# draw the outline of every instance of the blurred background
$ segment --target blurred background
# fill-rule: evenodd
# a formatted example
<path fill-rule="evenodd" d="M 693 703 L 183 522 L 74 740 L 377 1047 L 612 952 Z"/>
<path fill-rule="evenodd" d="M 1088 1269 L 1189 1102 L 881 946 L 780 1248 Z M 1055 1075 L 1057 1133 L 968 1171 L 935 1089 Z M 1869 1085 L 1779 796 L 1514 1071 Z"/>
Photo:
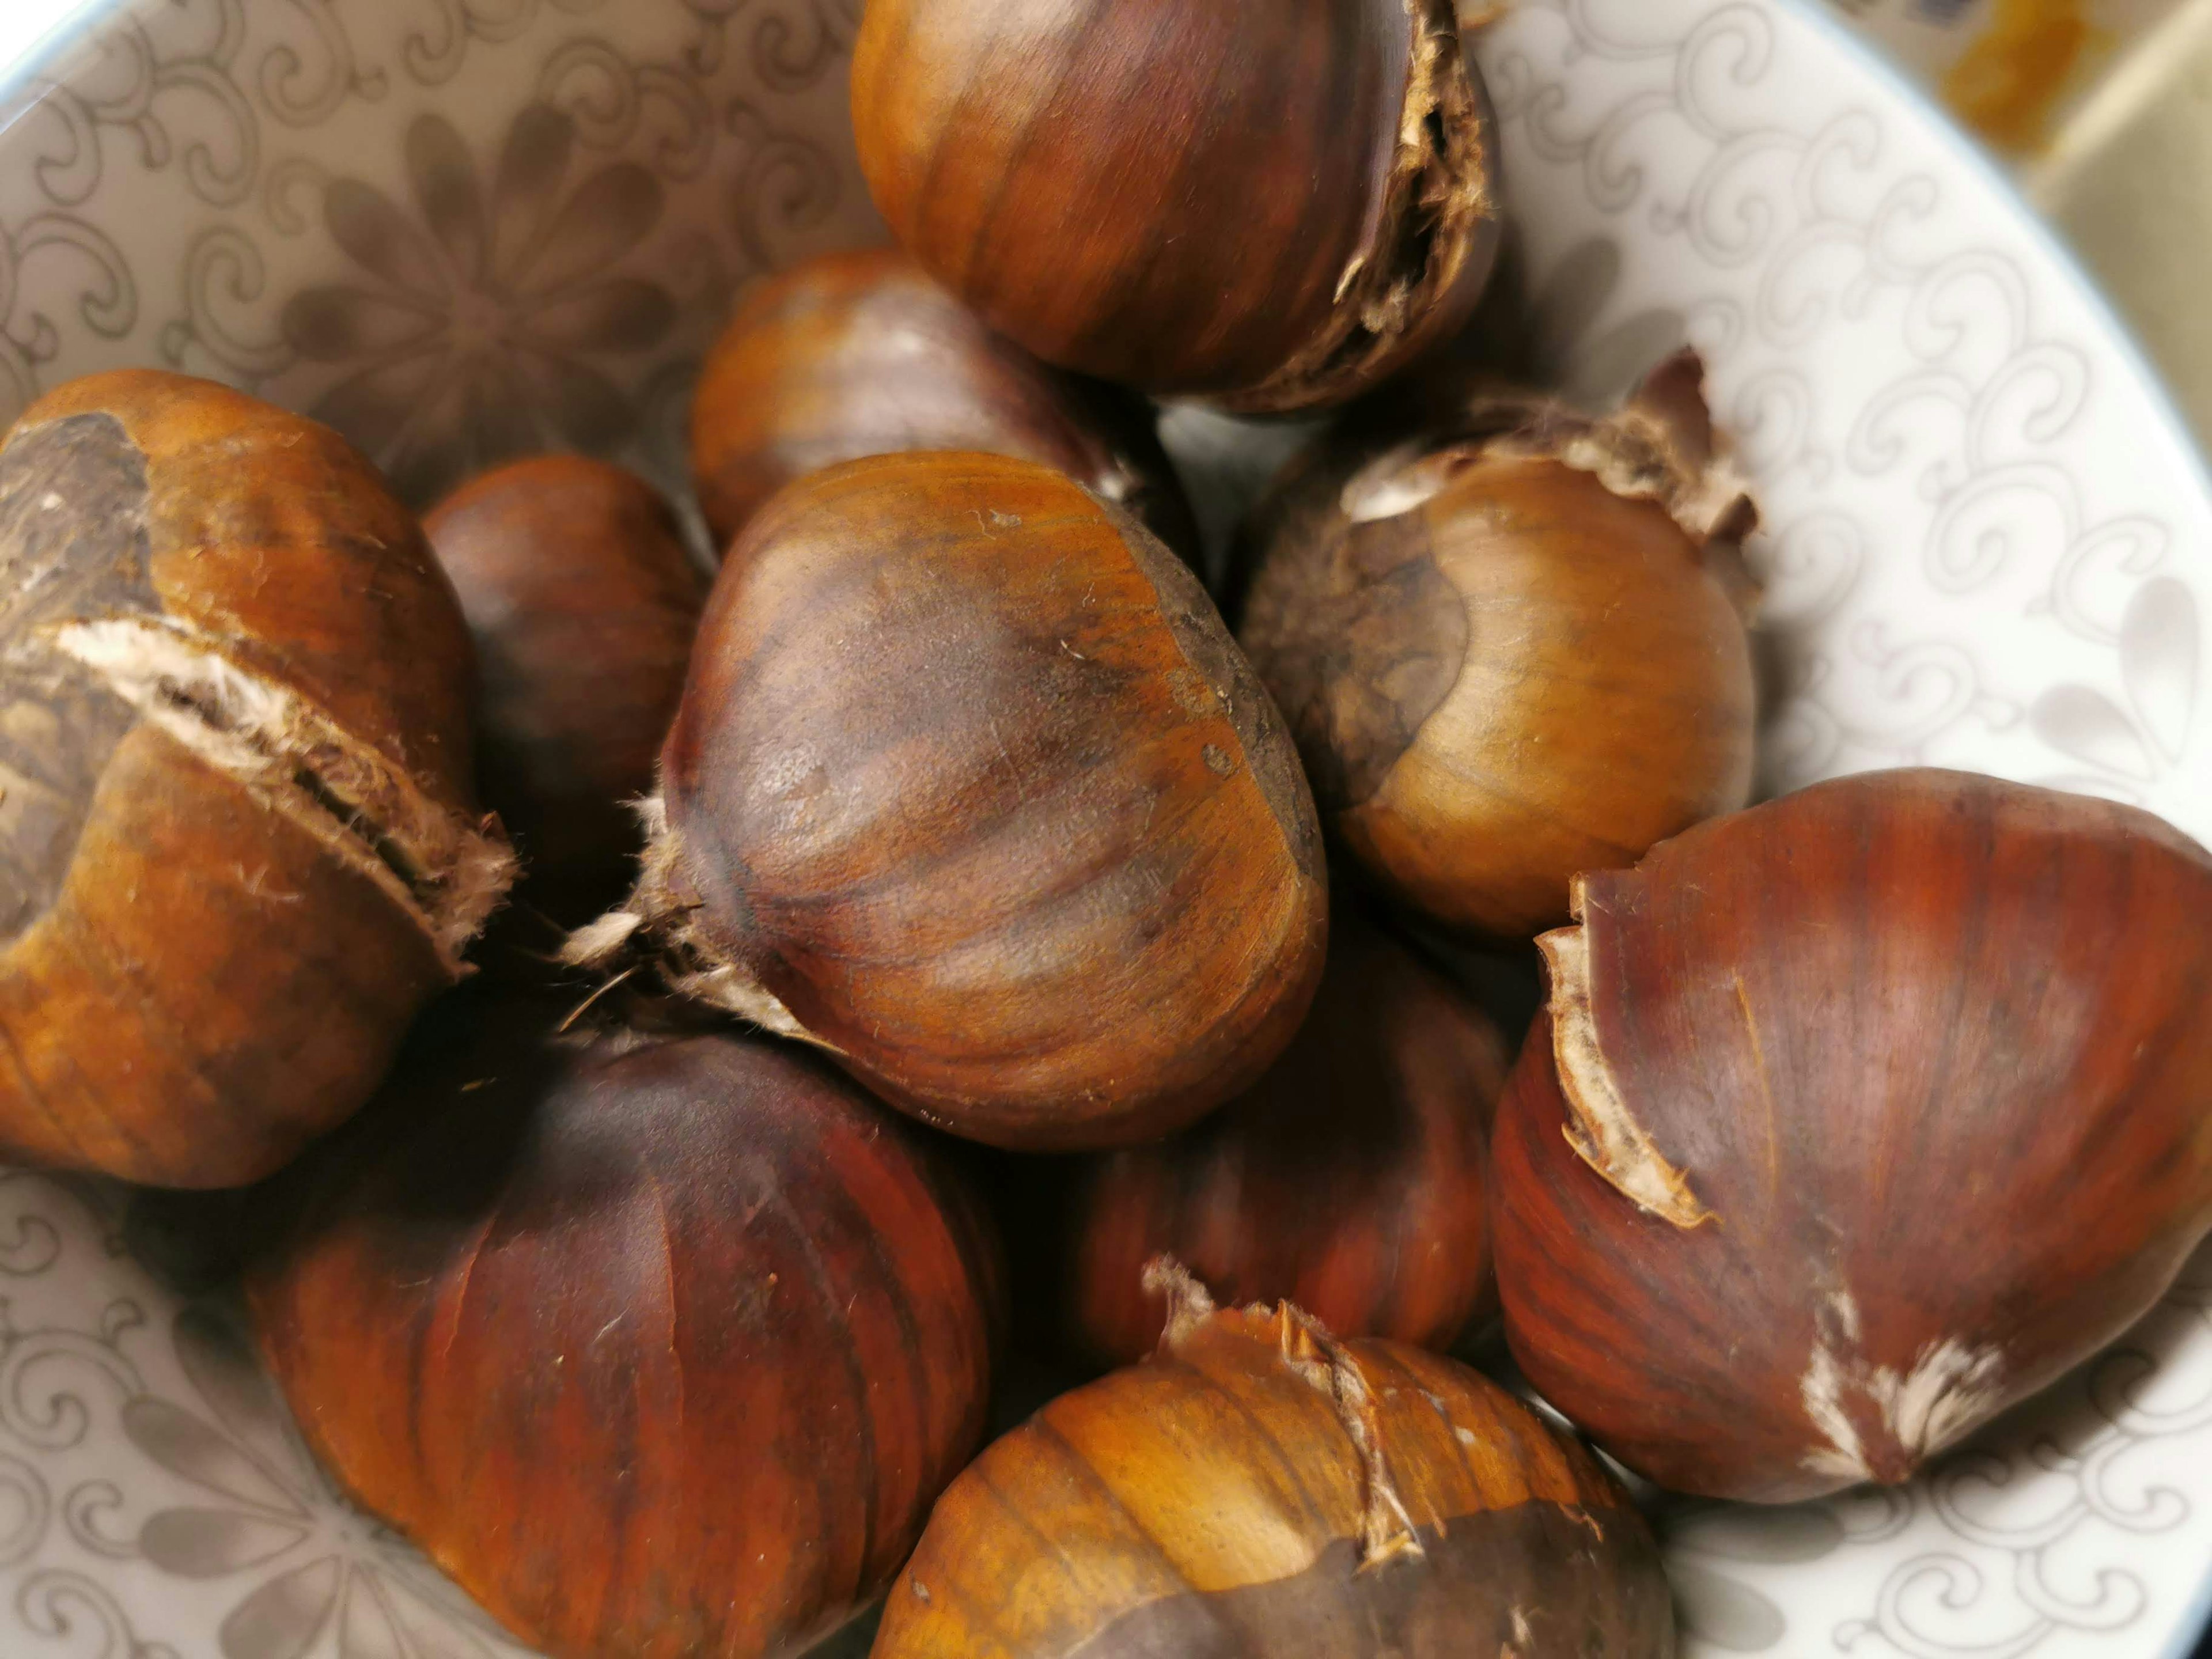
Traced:
<path fill-rule="evenodd" d="M 2016 172 L 2028 197 L 2069 237 L 2162 368 L 2201 439 L 2212 443 L 2212 309 L 2205 303 L 2205 272 L 2212 254 L 2212 191 L 2206 179 L 2212 153 L 2212 0 L 1824 0 L 1872 37 Z"/>

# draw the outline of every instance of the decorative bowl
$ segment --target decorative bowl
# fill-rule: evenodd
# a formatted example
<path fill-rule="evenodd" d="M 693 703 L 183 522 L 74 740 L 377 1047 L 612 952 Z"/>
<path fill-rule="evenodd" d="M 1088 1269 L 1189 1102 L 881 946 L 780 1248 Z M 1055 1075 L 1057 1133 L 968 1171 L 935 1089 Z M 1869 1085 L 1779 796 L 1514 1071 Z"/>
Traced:
<path fill-rule="evenodd" d="M 1697 343 L 1766 503 L 1772 706 L 1763 756 L 1770 787 L 1905 762 L 1961 766 L 2135 800 L 2212 839 L 2212 709 L 2203 705 L 2212 586 L 2212 486 L 2157 382 L 2090 287 L 1983 157 L 1819 9 L 1781 0 L 1522 0 L 1482 40 L 1548 365 L 1571 391 L 1606 398 L 1681 341 Z M 849 153 L 843 71 L 860 0 L 106 0 L 0 94 L 0 421 L 64 378 L 109 366 L 162 364 L 235 382 L 341 427 L 422 504 L 468 469 L 515 451 L 566 445 L 621 457 L 676 486 L 689 377 L 732 296 L 755 275 L 816 251 L 880 236 Z M 12 1659 L 484 1659 L 520 1651 L 392 1535 L 350 1510 L 313 1465 L 219 1294 L 185 1297 L 112 1186 L 0 1170 L 0 1651 Z M 2131 1338 L 1900 1492 L 1863 1492 L 1794 1510 L 1673 1507 L 1662 1515 L 1691 1652 L 1927 1659 L 2162 1659 L 2188 1652 L 2212 1599 L 2212 1254 Z M 1287 441 L 1181 415 L 1169 423 L 1220 523 Z"/>

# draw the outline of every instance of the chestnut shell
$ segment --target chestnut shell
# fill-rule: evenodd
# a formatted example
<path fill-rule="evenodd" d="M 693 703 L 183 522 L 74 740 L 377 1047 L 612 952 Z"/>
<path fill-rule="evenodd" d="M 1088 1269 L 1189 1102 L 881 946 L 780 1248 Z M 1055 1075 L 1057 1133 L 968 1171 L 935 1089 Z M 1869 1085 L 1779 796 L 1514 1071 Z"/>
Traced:
<path fill-rule="evenodd" d="M 1393 441 L 1361 431 L 1296 462 L 1246 532 L 1238 638 L 1291 723 L 1331 838 L 1391 898 L 1464 935 L 1517 940 L 1566 921 L 1569 879 L 1580 871 L 1628 866 L 1655 842 L 1749 801 L 1755 756 L 1756 683 L 1747 617 L 1756 595 L 1739 547 L 1757 519 L 1707 415 L 1694 353 L 1663 363 L 1623 410 L 1595 420 L 1536 398 L 1501 392 L 1468 404 L 1449 424 Z"/>
<path fill-rule="evenodd" d="M 1042 466 L 995 455 L 916 453 L 859 460 L 800 479 L 761 512 L 724 565 L 661 763 L 666 823 L 629 909 L 580 934 L 572 955 L 603 963 L 643 936 L 661 946 L 680 989 L 828 1049 L 881 1097 L 943 1128 L 1010 1149 L 1085 1150 L 1147 1140 L 1193 1121 L 1255 1079 L 1287 1043 L 1310 1003 L 1326 954 L 1327 884 L 1311 801 L 1282 723 L 1190 572 L 1134 520 Z"/>
<path fill-rule="evenodd" d="M 1133 511 L 1187 562 L 1200 556 L 1195 520 L 1158 438 L 1151 405 L 1122 389 L 1055 370 L 990 331 L 902 252 L 874 249 L 822 255 L 771 276 L 750 291 L 707 360 L 694 400 L 690 428 L 693 478 L 718 551 L 726 549 L 768 498 L 803 473 L 871 455 L 914 449 L 981 451 L 1018 457 L 1056 468 L 1095 494 Z"/>
<path fill-rule="evenodd" d="M 238 1186 L 267 1175 L 369 1097 L 418 1007 L 464 972 L 462 952 L 507 887 L 512 862 L 474 807 L 468 705 L 471 648 L 453 592 L 414 522 L 367 461 L 330 429 L 224 387 L 173 374 L 134 371 L 86 377 L 42 397 L 17 420 L 0 449 L 0 640 L 7 644 L 0 769 L 0 1140 L 9 1155 L 176 1188 Z"/>
<path fill-rule="evenodd" d="M 1306 1024 L 1265 1077 L 1214 1115 L 1170 1140 L 1085 1160 L 1063 1219 L 1073 1233 L 1066 1314 L 1080 1349 L 1112 1364 L 1133 1363 L 1158 1346 L 1164 1302 L 1142 1283 L 1146 1263 L 1163 1255 L 1178 1259 L 1217 1294 L 1234 1304 L 1291 1300 L 1342 1337 L 1376 1336 L 1434 1348 L 1447 1347 L 1494 1298 L 1488 1237 L 1486 1142 L 1510 1057 L 1497 1027 L 1454 986 L 1341 902 L 1333 913 L 1328 963 Z"/>
<path fill-rule="evenodd" d="M 905 1559 L 939 1489 L 968 1459 L 983 1432 L 1000 1270 L 979 1212 L 923 1140 L 815 1057 L 765 1040 L 706 1036 L 655 1041 L 555 1041 L 541 1010 L 511 1004 L 478 1018 L 460 1043 L 418 1054 L 361 1123 L 279 1184 L 269 1202 L 282 1242 L 254 1266 L 248 1289 L 261 1351 L 321 1461 L 359 1501 L 416 1542 L 488 1611 L 550 1659 L 632 1659 L 681 1654 L 739 1659 L 795 1651 L 864 1607 Z"/>
<path fill-rule="evenodd" d="M 1535 1659 L 1668 1659 L 1674 1650 L 1673 1613 L 1656 1546 L 1642 1518 L 1593 1455 L 1474 1370 L 1421 1350 L 1383 1341 L 1340 1342 L 1290 1306 L 1212 1313 L 1188 1293 L 1158 1357 L 1057 1399 L 988 1449 L 949 1489 L 887 1601 L 873 1659 L 1016 1653 L 1026 1659 L 1130 1659 L 1158 1655 L 1328 1656 L 1330 1659 L 1431 1659 L 1504 1653 Z"/>
<path fill-rule="evenodd" d="M 2144 812 L 1964 774 L 1905 770 L 1826 783 L 1659 846 L 1636 870 L 1583 878 L 1577 929 L 1547 938 L 1553 992 L 1502 1103 L 1493 1146 L 1496 1245 L 1508 1340 L 1534 1385 L 1626 1465 L 1674 1489 L 1718 1497 L 1791 1502 L 1869 1480 L 1892 1482 L 2109 1342 L 2155 1303 L 2212 1223 L 2212 856 Z"/>
<path fill-rule="evenodd" d="M 1051 363 L 1162 393 L 1201 395 L 1241 413 L 1285 412 L 1347 400 L 1452 335 L 1473 312 L 1496 257 L 1500 222 L 1492 126 L 1486 95 L 1463 51 L 1453 0 L 1220 0 L 1163 6 L 1150 0 L 870 0 L 854 52 L 852 97 L 860 161 L 878 208 L 907 250 L 994 327 Z"/>
<path fill-rule="evenodd" d="M 621 468 L 575 455 L 547 455 L 500 466 L 466 483 L 428 514 L 423 527 L 456 589 L 476 645 L 478 770 L 486 804 L 499 813 L 525 859 L 528 902 L 573 927 L 616 902 L 632 878 L 643 837 L 634 804 L 653 792 L 658 752 L 677 707 L 706 589 L 667 502 L 645 481 Z"/>

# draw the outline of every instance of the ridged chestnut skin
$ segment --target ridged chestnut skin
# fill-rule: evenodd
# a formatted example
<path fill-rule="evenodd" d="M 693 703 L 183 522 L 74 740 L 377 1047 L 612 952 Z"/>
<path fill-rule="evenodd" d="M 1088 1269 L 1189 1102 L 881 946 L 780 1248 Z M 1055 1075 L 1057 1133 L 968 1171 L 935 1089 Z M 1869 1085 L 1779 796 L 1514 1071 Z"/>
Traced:
<path fill-rule="evenodd" d="M 1643 1519 L 1592 1455 L 1474 1370 L 1418 1348 L 1376 1340 L 1340 1343 L 1291 1308 L 1182 1312 L 1158 1357 L 1059 1398 L 990 1447 L 948 1490 L 887 1601 L 872 1659 L 964 1659 L 989 1654 L 1053 1659 L 1224 1654 L 1414 1659 L 1515 1654 L 1528 1659 L 1664 1659 L 1674 1651 L 1673 1612 L 1656 1547 Z"/>
<path fill-rule="evenodd" d="M 1443 977 L 1340 901 L 1333 914 L 1328 963 L 1307 1023 L 1265 1077 L 1218 1112 L 1170 1140 L 1084 1160 L 1068 1212 L 1073 1279 L 1065 1302 L 1079 1351 L 1112 1364 L 1132 1364 L 1158 1346 L 1164 1303 L 1142 1284 L 1146 1265 L 1164 1254 L 1181 1261 L 1219 1297 L 1236 1304 L 1291 1300 L 1340 1336 L 1375 1336 L 1444 1349 L 1495 1299 L 1488 1240 L 1486 1141 L 1509 1060 L 1504 1039 L 1487 1017 Z"/>
<path fill-rule="evenodd" d="M 672 942 L 680 989 L 824 1047 L 885 1100 L 967 1138 L 1018 1150 L 1087 1150 L 1152 1139 L 1190 1123 L 1255 1079 L 1289 1042 L 1310 1004 L 1325 957 L 1328 885 L 1311 802 L 1284 726 L 1191 573 L 1134 520 L 1047 469 L 1005 457 L 947 453 L 881 456 L 808 476 L 764 507 L 732 553 L 714 588 L 662 766 L 666 825 L 629 912 L 592 930 L 618 939 L 629 928 Z"/>
<path fill-rule="evenodd" d="M 1568 881 L 1581 871 L 1626 866 L 1656 841 L 1747 803 L 1753 784 L 1757 689 L 1747 617 L 1756 594 L 1739 550 L 1756 516 L 1720 453 L 1699 389 L 1703 367 L 1689 355 L 1667 363 L 1627 409 L 1595 422 L 1533 399 L 1504 398 L 1474 406 L 1452 425 L 1374 452 L 1356 442 L 1297 463 L 1250 533 L 1260 551 L 1238 627 L 1239 640 L 1292 724 L 1330 834 L 1384 893 L 1462 934 L 1522 941 L 1567 919 Z"/>
<path fill-rule="evenodd" d="M 468 707 L 471 647 L 453 593 L 413 520 L 367 461 L 330 429 L 218 386 L 173 374 L 131 371 L 79 379 L 34 402 L 0 444 L 0 1145 L 8 1157 L 177 1188 L 239 1186 L 267 1175 L 369 1098 L 417 1008 L 464 971 L 460 955 L 508 881 L 507 852 L 474 806 Z"/>
<path fill-rule="evenodd" d="M 531 1648 L 556 1659 L 745 1659 L 799 1652 L 878 1595 L 916 1540 L 933 1499 L 975 1450 L 983 1431 L 1001 1273 L 978 1211 L 921 1138 L 815 1056 L 762 1038 L 553 1039 L 551 1022 L 527 1006 L 495 1009 L 459 1043 L 425 1048 L 356 1128 L 279 1182 L 269 1210 L 277 1237 L 247 1281 L 259 1349 L 323 1464 L 365 1506 L 404 1534 Z"/>
<path fill-rule="evenodd" d="M 2154 1305 L 2212 1222 L 2212 856 L 2142 811 L 1963 774 L 1905 770 L 1834 781 L 1695 830 L 1655 849 L 1634 872 L 1591 875 L 1581 884 L 1578 928 L 1546 938 L 1553 996 L 1502 1103 L 1494 1145 L 1495 1232 L 1507 1338 L 1532 1383 L 1616 1457 L 1666 1486 L 1721 1498 L 1793 1502 L 1866 1480 L 1900 1483 L 1927 1459 L 2092 1354 Z"/>
<path fill-rule="evenodd" d="M 844 461 L 903 450 L 958 450 L 1007 454 L 1056 468 L 1097 495 L 1133 511 L 1182 557 L 1198 557 L 1198 532 L 1180 483 L 1160 444 L 1151 405 L 1123 389 L 1054 369 L 991 331 L 900 251 L 872 249 L 825 254 L 768 277 L 749 292 L 708 359 L 693 403 L 690 434 L 693 479 L 717 549 L 725 550 L 762 504 L 798 476 Z"/>
<path fill-rule="evenodd" d="M 575 926 L 613 903 L 634 878 L 643 838 L 633 803 L 653 793 L 658 753 L 678 702 L 707 585 L 691 559 L 672 509 L 653 488 L 627 470 L 577 455 L 544 455 L 499 467 L 465 483 L 432 510 L 423 526 L 458 594 L 476 645 L 478 775 L 486 804 L 498 813 L 526 861 L 527 902 L 558 921 Z"/>
<path fill-rule="evenodd" d="M 1158 392 L 1204 396 L 1240 413 L 1277 413 L 1345 402 L 1450 337 L 1474 311 L 1497 254 L 1500 221 L 1492 113 L 1460 36 L 1453 0 L 868 0 L 855 50 L 852 97 L 860 161 L 878 207 L 907 250 L 994 328 L 1051 363 Z"/>

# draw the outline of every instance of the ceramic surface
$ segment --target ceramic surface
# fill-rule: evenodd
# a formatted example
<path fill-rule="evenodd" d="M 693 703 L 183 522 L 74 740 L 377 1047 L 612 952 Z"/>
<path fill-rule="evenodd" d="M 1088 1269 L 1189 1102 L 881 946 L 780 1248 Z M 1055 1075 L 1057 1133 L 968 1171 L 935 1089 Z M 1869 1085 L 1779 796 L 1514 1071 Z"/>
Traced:
<path fill-rule="evenodd" d="M 1481 49 L 1501 112 L 1509 181 L 1541 294 L 1545 353 L 1563 383 L 1606 397 L 1674 344 L 1697 342 L 1765 499 L 1775 696 L 1764 763 L 1771 787 L 1911 761 L 1958 765 L 2136 800 L 2212 839 L 2212 710 L 2205 708 L 2205 618 L 2212 600 L 2212 490 L 2158 388 L 2105 309 L 1984 161 L 1820 13 L 1770 0 L 1522 0 Z M 0 93 L 0 416 L 80 371 L 147 362 L 220 376 L 331 419 L 424 501 L 466 467 L 551 443 L 623 455 L 671 480 L 690 368 L 732 295 L 762 269 L 878 233 L 850 161 L 842 82 L 860 0 L 162 0 L 109 10 L 42 75 Z M 351 1512 L 315 1470 L 219 1301 L 179 1297 L 148 1271 L 109 1188 L 0 1173 L 0 1654 L 27 1659 L 476 1659 L 518 1652 L 397 1540 Z M 1905 1491 L 1790 1510 L 1677 1509 L 1664 1519 L 1692 1652 L 1928 1659 L 2157 1659 L 2185 1649 L 2205 1609 L 2212 1542 L 2212 1256 L 2128 1342 Z M 1222 443 L 1218 425 L 1175 421 L 1192 452 Z"/>

